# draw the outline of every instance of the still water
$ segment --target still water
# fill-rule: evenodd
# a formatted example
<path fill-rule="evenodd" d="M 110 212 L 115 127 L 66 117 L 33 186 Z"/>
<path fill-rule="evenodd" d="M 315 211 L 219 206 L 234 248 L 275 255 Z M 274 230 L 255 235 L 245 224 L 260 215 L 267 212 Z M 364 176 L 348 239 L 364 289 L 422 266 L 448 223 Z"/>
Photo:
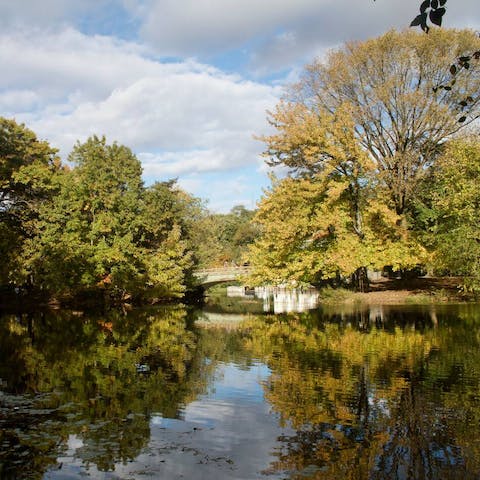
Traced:
<path fill-rule="evenodd" d="M 380 306 L 345 310 L 320 307 L 312 311 L 277 315 L 261 313 L 264 305 L 249 298 L 237 303 L 230 299 L 197 313 L 177 306 L 100 314 L 60 311 L 17 315 L 7 314 L 0 317 L 0 479 L 246 479 L 480 479 L 480 305 L 421 306 Z"/>

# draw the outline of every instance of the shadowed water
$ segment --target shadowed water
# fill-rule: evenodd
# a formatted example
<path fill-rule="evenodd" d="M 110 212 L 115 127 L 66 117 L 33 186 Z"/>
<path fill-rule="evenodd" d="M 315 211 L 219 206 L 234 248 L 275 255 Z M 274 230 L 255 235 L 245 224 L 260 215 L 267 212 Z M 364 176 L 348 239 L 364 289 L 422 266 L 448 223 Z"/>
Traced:
<path fill-rule="evenodd" d="M 17 315 L 7 314 L 0 318 L 0 479 L 142 479 L 148 478 L 183 479 L 480 479 L 480 307 L 476 305 L 426 306 L 378 306 L 360 310 L 318 309 L 308 312 L 277 315 L 233 312 L 235 305 L 227 302 L 228 311 L 223 320 L 220 307 L 206 312 L 189 312 L 177 306 L 100 315 L 61 311 Z"/>

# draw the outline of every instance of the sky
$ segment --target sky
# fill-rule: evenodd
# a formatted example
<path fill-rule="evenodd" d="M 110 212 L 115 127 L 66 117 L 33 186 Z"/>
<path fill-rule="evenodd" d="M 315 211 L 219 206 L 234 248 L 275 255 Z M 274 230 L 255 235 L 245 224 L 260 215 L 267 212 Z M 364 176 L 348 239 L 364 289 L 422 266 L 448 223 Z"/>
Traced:
<path fill-rule="evenodd" d="M 0 0 L 0 115 L 24 124 L 58 150 L 65 161 L 75 143 L 95 134 L 130 147 L 142 163 L 145 184 L 176 178 L 183 189 L 205 201 L 208 208 L 215 212 L 227 212 L 237 204 L 253 209 L 269 183 L 268 170 L 261 155 L 265 145 L 255 137 L 271 132 L 266 113 L 275 107 L 286 85 L 295 81 L 305 64 L 348 41 L 376 36 L 391 28 L 404 29 L 418 12 L 420 0 L 166 0 Z M 478 0 L 448 0 L 444 27 L 468 27 L 480 31 L 480 11 Z"/>

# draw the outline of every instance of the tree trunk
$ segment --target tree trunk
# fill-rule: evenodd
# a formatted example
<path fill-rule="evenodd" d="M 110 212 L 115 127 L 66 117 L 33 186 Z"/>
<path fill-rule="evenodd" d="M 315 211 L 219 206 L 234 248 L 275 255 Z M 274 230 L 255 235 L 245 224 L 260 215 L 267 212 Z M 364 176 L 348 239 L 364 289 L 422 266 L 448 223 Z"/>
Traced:
<path fill-rule="evenodd" d="M 351 281 L 352 286 L 355 291 L 364 292 L 368 292 L 370 286 L 366 267 L 360 267 L 352 274 Z"/>

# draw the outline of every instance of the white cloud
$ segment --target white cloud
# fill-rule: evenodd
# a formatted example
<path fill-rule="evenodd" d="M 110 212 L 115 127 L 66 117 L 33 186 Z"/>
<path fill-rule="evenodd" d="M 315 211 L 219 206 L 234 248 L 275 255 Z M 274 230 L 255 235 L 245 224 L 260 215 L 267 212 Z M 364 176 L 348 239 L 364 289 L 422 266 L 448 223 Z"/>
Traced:
<path fill-rule="evenodd" d="M 280 93 L 280 88 L 244 80 L 239 76 L 226 74 L 217 69 L 191 60 L 175 63 L 161 63 L 148 56 L 149 51 L 138 45 L 102 36 L 88 37 L 69 27 L 57 33 L 40 34 L 37 29 L 28 36 L 18 32 L 14 35 L 0 34 L 0 63 L 5 66 L 5 75 L 0 76 L 0 109 L 25 123 L 39 135 L 61 150 L 65 158 L 77 140 L 83 141 L 92 134 L 106 135 L 109 142 L 117 141 L 128 146 L 137 153 L 145 168 L 145 177 L 151 180 L 203 173 L 221 172 L 250 165 L 257 167 L 262 146 L 252 136 L 265 130 L 266 110 L 273 107 Z"/>
<path fill-rule="evenodd" d="M 150 0 L 143 12 L 143 25 L 141 32 L 146 40 L 163 55 L 186 56 L 209 56 L 254 44 L 255 54 L 252 60 L 252 69 L 265 75 L 273 69 L 277 71 L 290 68 L 294 64 L 303 63 L 346 40 L 361 39 L 378 35 L 390 28 L 406 28 L 418 11 L 420 0 L 405 0 L 401 2 L 364 0 L 269 0 L 246 0 L 242 1 L 232 0 Z M 480 14 L 478 8 L 478 0 L 457 0 L 456 4 L 448 5 L 444 23 L 449 26 L 480 28 Z"/>
<path fill-rule="evenodd" d="M 35 108 L 42 101 L 37 93 L 27 89 L 25 90 L 20 90 L 12 89 L 0 93 L 0 112 L 4 112 L 5 115 L 10 116 L 17 112 L 27 112 Z"/>
<path fill-rule="evenodd" d="M 144 36 L 154 43 L 158 51 L 170 55 L 188 56 L 193 54 L 210 53 L 214 51 L 223 51 L 238 47 L 249 40 L 252 36 L 271 34 L 284 22 L 297 17 L 302 11 L 314 9 L 319 0 L 298 0 L 294 2 L 287 0 L 245 0 L 241 2 L 234 0 L 184 0 L 180 2 L 173 0 L 151 0 L 150 5 L 143 28 Z"/>
<path fill-rule="evenodd" d="M 147 178 L 175 177 L 186 174 L 212 172 L 217 171 L 226 170 L 235 165 L 229 165 L 225 153 L 218 149 L 213 149 L 209 150 L 198 150 L 179 152 L 169 152 L 162 154 L 141 153 L 139 157 L 142 161 L 144 168 L 144 173 Z"/>
<path fill-rule="evenodd" d="M 151 179 L 179 176 L 183 182 L 210 196 L 206 178 L 217 186 L 218 175 L 233 171 L 229 180 L 214 189 L 211 203 L 225 210 L 228 202 L 242 203 L 263 180 L 251 180 L 255 174 L 264 177 L 259 156 L 263 146 L 251 136 L 268 130 L 265 110 L 272 108 L 279 98 L 282 83 L 297 78 L 301 65 L 346 40 L 376 35 L 391 27 L 406 27 L 418 10 L 419 0 L 406 0 L 402 2 L 363 0 L 243 0 L 84 0 L 77 2 L 66 0 L 0 0 L 0 114 L 23 121 L 43 139 L 47 139 L 66 156 L 77 139 L 82 140 L 95 133 L 127 145 L 138 154 L 145 166 L 145 175 Z M 459 0 L 448 4 L 445 25 L 480 28 L 479 0 Z M 277 79 L 270 85 L 245 80 L 245 61 L 250 73 Z M 239 187 L 244 166 L 250 166 L 252 178 L 248 178 L 249 188 L 243 192 Z M 213 59 L 238 73 L 231 76 L 206 62 Z M 160 62 L 160 58 L 179 56 L 179 62 Z"/>
<path fill-rule="evenodd" d="M 0 89 L 12 88 L 19 89 L 26 88 L 35 89 L 41 93 L 45 103 L 64 100 L 66 96 L 74 94 L 85 99 L 99 99 L 110 93 L 112 89 L 118 86 L 127 85 L 139 77 L 156 71 L 157 65 L 145 57 L 146 49 L 138 45 L 103 36 L 86 36 L 71 28 L 65 28 L 56 33 L 34 29 L 28 31 L 2 32 L 0 36 L 0 63 L 3 67 L 0 79 Z"/>

